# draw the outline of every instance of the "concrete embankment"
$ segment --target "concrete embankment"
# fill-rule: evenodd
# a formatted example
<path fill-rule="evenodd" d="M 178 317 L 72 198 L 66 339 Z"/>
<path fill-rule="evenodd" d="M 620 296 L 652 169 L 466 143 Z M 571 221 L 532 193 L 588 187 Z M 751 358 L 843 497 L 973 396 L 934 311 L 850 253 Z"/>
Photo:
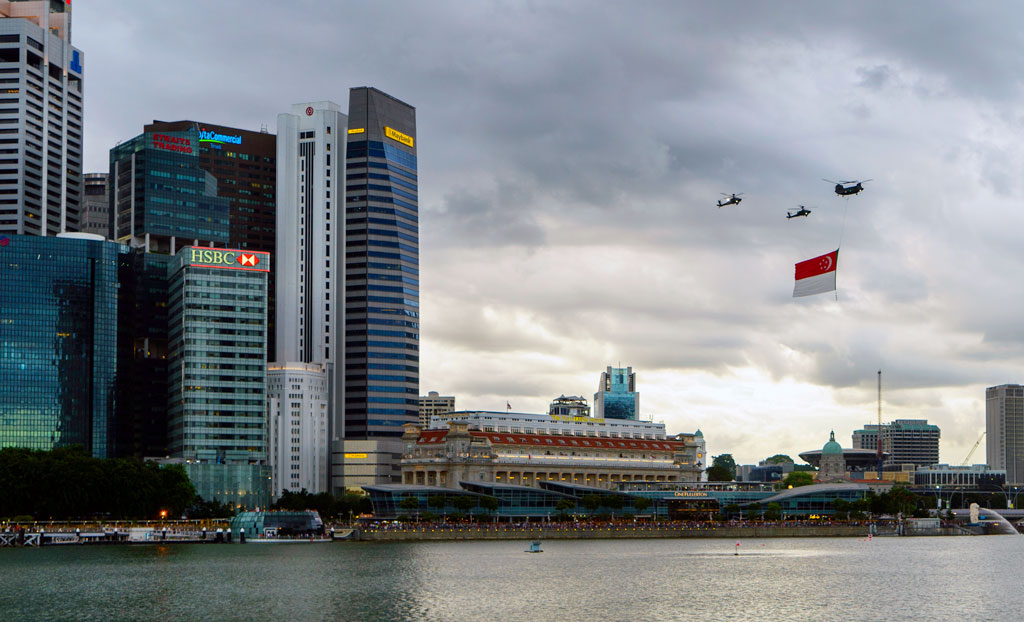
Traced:
<path fill-rule="evenodd" d="M 687 528 L 617 526 L 601 528 L 573 527 L 493 528 L 479 527 L 433 527 L 394 529 L 380 529 L 370 528 L 358 530 L 351 538 L 366 541 L 434 541 L 457 540 L 532 540 L 571 539 L 658 538 L 726 538 L 735 539 L 789 537 L 867 537 L 868 526 L 830 525 L 817 526 L 774 526 Z"/>

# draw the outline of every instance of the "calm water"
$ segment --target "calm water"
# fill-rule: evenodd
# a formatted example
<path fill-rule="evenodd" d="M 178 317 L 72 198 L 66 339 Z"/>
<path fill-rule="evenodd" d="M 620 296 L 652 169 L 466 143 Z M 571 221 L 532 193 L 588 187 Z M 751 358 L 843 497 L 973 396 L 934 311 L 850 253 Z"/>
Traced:
<path fill-rule="evenodd" d="M 1021 570 L 1024 566 L 1024 536 L 987 537 L 839 539 L 773 539 L 741 541 L 739 557 L 733 540 L 545 541 L 543 554 L 524 554 L 527 542 L 380 543 L 197 545 L 118 547 L 60 547 L 0 550 L 0 620 L 177 620 L 514 621 L 787 620 L 1017 620 L 1024 609 Z"/>

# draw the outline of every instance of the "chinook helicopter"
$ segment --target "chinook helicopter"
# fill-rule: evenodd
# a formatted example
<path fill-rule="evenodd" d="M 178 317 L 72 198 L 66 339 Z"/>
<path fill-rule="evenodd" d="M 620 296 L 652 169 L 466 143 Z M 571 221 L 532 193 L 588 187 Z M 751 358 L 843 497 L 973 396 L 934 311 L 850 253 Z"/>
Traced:
<path fill-rule="evenodd" d="M 811 210 L 806 208 L 802 205 L 798 205 L 799 209 L 794 212 L 787 210 L 786 218 L 789 219 L 802 216 L 805 217 L 811 214 Z"/>
<path fill-rule="evenodd" d="M 824 181 L 835 184 L 834 192 L 840 196 L 846 196 L 855 195 L 864 190 L 862 183 L 863 184 L 872 181 L 872 179 L 863 180 L 859 181 L 855 180 L 845 181 L 834 181 L 822 178 Z"/>
<path fill-rule="evenodd" d="M 738 204 L 743 200 L 739 197 L 744 193 L 732 193 L 734 194 L 720 193 L 727 199 L 724 201 L 718 201 L 716 205 L 720 208 L 724 206 L 734 205 Z"/>

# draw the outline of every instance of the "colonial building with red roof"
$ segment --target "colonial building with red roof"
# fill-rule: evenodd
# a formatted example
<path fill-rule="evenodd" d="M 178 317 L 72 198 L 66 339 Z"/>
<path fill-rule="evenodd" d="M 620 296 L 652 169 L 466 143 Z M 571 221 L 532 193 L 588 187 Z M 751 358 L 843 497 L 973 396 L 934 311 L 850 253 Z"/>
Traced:
<path fill-rule="evenodd" d="M 692 433 L 657 439 L 639 438 L 613 438 L 575 435 L 497 432 L 474 429 L 466 422 L 452 421 L 447 429 L 426 429 L 407 423 L 402 439 L 404 448 L 401 464 L 403 484 L 428 485 L 457 488 L 460 481 L 536 486 L 541 481 L 557 481 L 611 489 L 621 482 L 641 481 L 656 482 L 699 481 L 704 467 L 703 438 Z"/>

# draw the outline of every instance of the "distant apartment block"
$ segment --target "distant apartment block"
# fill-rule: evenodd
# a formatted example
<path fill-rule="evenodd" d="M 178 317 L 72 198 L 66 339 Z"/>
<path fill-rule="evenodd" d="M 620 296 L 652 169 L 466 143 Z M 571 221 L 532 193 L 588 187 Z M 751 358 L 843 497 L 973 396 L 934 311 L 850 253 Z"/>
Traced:
<path fill-rule="evenodd" d="M 455 410 L 455 396 L 442 396 L 436 391 L 430 391 L 427 396 L 419 396 L 419 424 L 425 427 L 429 425 L 431 417 L 451 412 Z"/>
<path fill-rule="evenodd" d="M 986 442 L 987 462 L 990 468 L 996 470 L 1005 470 L 1007 484 L 1024 484 L 1024 385 L 1007 384 L 986 388 Z"/>
<path fill-rule="evenodd" d="M 865 425 L 863 429 L 854 431 L 852 440 L 854 449 L 860 449 L 877 451 L 879 436 L 881 440 L 883 453 L 888 454 L 884 461 L 884 466 L 906 464 L 912 464 L 918 466 L 927 466 L 939 463 L 939 450 L 940 430 L 938 426 L 928 423 L 926 419 L 899 419 L 882 425 L 872 424 Z"/>

